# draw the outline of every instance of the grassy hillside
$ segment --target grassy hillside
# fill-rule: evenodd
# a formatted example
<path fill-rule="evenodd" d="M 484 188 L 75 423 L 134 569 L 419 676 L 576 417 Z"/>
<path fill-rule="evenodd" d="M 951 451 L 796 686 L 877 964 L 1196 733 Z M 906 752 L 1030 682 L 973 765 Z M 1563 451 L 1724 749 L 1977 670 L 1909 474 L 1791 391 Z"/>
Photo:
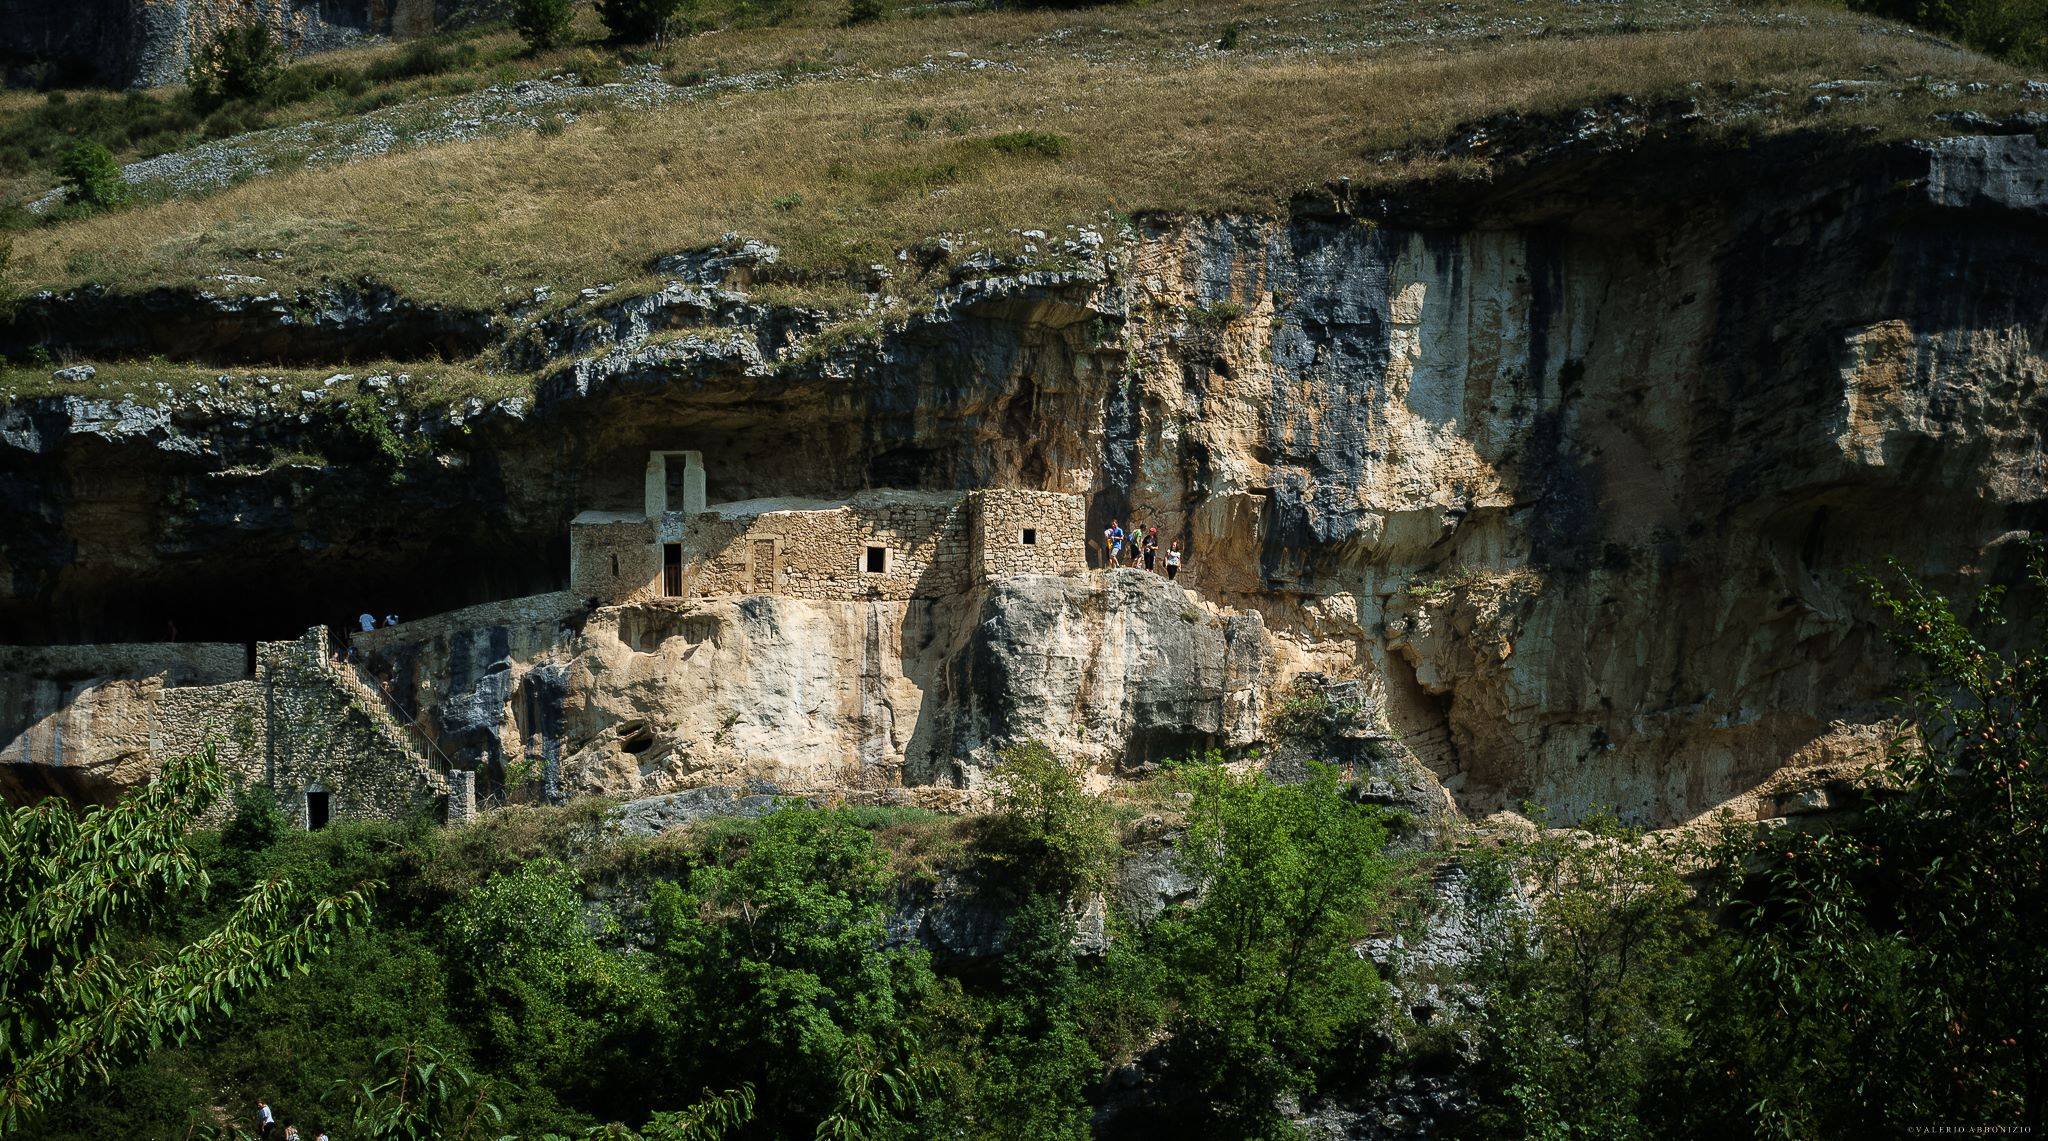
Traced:
<path fill-rule="evenodd" d="M 1662 4 L 1589 5 L 1507 0 L 1427 7 L 1392 3 L 1347 6 L 1215 0 L 1186 4 L 1038 10 L 906 9 L 879 23 L 841 29 L 838 4 L 794 8 L 777 25 L 750 27 L 747 14 L 651 53 L 616 54 L 587 43 L 539 60 L 522 57 L 508 32 L 480 32 L 413 74 L 368 55 L 353 66 L 397 75 L 348 95 L 349 83 L 241 113 L 272 127 L 391 101 L 423 122 L 444 93 L 578 69 L 586 82 L 655 66 L 676 96 L 642 107 L 601 86 L 532 129 L 495 129 L 472 141 L 411 146 L 351 161 L 283 155 L 269 172 L 222 191 L 141 202 L 108 215 L 36 226 L 15 234 L 9 283 L 15 291 L 96 282 L 122 288 L 205 283 L 223 273 L 261 276 L 265 289 L 371 275 L 422 299 L 488 306 L 545 287 L 635 280 L 653 257 L 737 231 L 778 244 L 796 268 L 829 272 L 866 265 L 940 231 L 1001 247 L 1021 228 L 1057 229 L 1134 211 L 1274 210 L 1292 193 L 1339 176 L 1370 184 L 1483 164 L 1433 147 L 1457 124 L 1504 110 L 1546 112 L 1618 94 L 1693 97 L 1733 131 L 1871 130 L 1890 138 L 1930 131 L 1936 109 L 2010 110 L 2022 101 L 2014 70 L 1900 26 L 1834 9 Z M 1844 79 L 1865 83 L 1854 98 L 1813 99 L 1811 85 Z M 36 99 L 15 93 L 0 105 L 0 121 L 41 112 Z"/>

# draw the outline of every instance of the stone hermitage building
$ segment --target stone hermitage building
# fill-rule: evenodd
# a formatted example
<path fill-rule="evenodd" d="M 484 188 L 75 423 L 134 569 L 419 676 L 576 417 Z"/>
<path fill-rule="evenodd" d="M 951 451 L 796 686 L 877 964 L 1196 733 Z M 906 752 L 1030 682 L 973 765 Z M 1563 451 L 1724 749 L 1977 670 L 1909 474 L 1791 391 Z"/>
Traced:
<path fill-rule="evenodd" d="M 629 620 L 636 611 L 747 597 L 813 602 L 936 605 L 1010 575 L 1079 576 L 1087 569 L 1083 499 L 1075 495 L 1028 490 L 864 491 L 840 501 L 777 499 L 706 505 L 702 458 L 697 452 L 653 452 L 641 511 L 583 511 L 571 524 L 569 591 L 473 607 L 350 637 L 355 652 L 345 658 L 321 626 L 294 640 L 245 646 L 179 643 L 0 648 L 0 761 L 11 801 L 55 793 L 100 802 L 148 778 L 167 757 L 210 741 L 242 783 L 266 786 L 302 828 L 344 818 L 392 818 L 417 810 L 459 822 L 476 810 L 479 771 L 534 760 L 546 795 L 561 794 L 556 770 L 569 684 L 564 668 L 551 667 L 598 612 L 627 616 L 593 624 L 646 651 L 659 641 L 660 622 Z M 450 739 L 424 716 L 418 693 L 437 686 L 416 669 L 422 639 L 433 640 L 448 690 L 475 690 L 508 710 L 515 728 L 481 750 Z M 468 678 L 457 660 L 475 640 L 488 644 L 480 680 Z M 396 693 L 385 678 L 402 667 L 406 675 Z M 621 754 L 632 755 L 635 737 L 622 733 Z"/>
<path fill-rule="evenodd" d="M 958 594 L 994 576 L 1024 573 L 1074 575 L 1086 570 L 1083 504 L 1080 496 L 1050 492 L 1003 490 L 960 492 L 867 491 L 841 502 L 768 498 L 705 507 L 702 462 L 695 452 L 656 452 L 650 457 L 643 513 L 585 511 L 571 523 L 571 594 L 607 603 L 749 594 L 825 600 L 938 598 Z M 668 460 L 675 456 L 685 463 L 681 509 L 670 510 Z"/>

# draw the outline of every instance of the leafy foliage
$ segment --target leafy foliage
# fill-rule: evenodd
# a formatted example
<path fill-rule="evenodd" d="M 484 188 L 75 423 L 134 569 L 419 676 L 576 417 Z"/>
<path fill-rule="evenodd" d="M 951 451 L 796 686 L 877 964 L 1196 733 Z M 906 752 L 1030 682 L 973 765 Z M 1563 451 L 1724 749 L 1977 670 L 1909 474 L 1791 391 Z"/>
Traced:
<path fill-rule="evenodd" d="M 815 1128 L 835 1136 L 865 1135 L 915 1116 L 935 1083 L 915 1040 L 899 1028 L 933 980 L 922 952 L 884 949 L 887 863 L 867 832 L 829 813 L 786 808 L 763 818 L 754 828 L 725 835 L 685 885 L 658 886 L 649 909 L 663 991 L 695 998 L 675 1015 L 676 1048 L 694 1059 L 699 1084 L 716 1087 L 748 1084 L 778 1091 L 762 1122 L 777 1135 Z"/>
<path fill-rule="evenodd" d="M 119 205 L 127 199 L 127 188 L 120 165 L 105 146 L 86 138 L 75 143 L 63 155 L 59 164 L 59 174 L 63 180 L 66 200 L 73 205 L 88 211 L 109 209 Z"/>
<path fill-rule="evenodd" d="M 683 0 L 596 0 L 595 7 L 602 21 L 614 40 L 626 43 L 637 43 L 659 40 L 670 30 L 671 22 L 682 12 Z"/>
<path fill-rule="evenodd" d="M 1023 897 L 1046 895 L 1067 899 L 1102 888 L 1111 876 L 1120 847 L 1116 822 L 1111 807 L 1089 792 L 1083 782 L 1081 765 L 1058 758 L 1043 744 L 1032 742 L 1004 749 L 997 765 L 993 811 L 982 823 L 978 844 L 986 865 L 985 879 Z"/>
<path fill-rule="evenodd" d="M 512 23 L 531 51 L 538 52 L 552 50 L 566 42 L 570 34 L 574 14 L 571 0 L 516 0 L 512 6 Z"/>
<path fill-rule="evenodd" d="M 585 923 L 573 873 L 558 861 L 539 859 L 492 878 L 447 910 L 442 921 L 446 953 L 455 970 L 452 999 L 474 1037 L 479 1058 L 507 1077 L 525 1100 L 525 1112 L 547 1118 L 555 1095 L 588 1104 L 609 1098 L 624 1107 L 641 1103 L 646 1092 L 634 1088 L 648 1076 L 635 1057 L 645 1057 L 659 1038 L 661 1021 L 655 983 L 643 959 L 604 953 Z M 594 1057 L 613 1060 L 600 1069 L 589 1064 Z"/>
<path fill-rule="evenodd" d="M 1937 1121 L 2039 1131 L 2048 1069 L 2040 1028 L 2048 1005 L 2048 956 L 2037 917 L 2048 912 L 2048 850 L 2041 824 L 2048 809 L 2048 658 L 2038 600 L 2048 597 L 2048 561 L 2038 546 L 2029 553 L 2025 606 L 1990 588 L 1966 612 L 1896 567 L 1864 581 L 1896 647 L 1924 664 L 1905 689 L 1906 720 L 1868 780 L 1869 803 L 1810 828 L 1779 823 L 1731 829 L 1691 858 L 1704 876 L 1698 902 L 1690 901 L 1666 853 L 1651 852 L 1609 819 L 1570 839 L 1548 838 L 1519 854 L 1517 866 L 1538 883 L 1536 914 L 1486 965 L 1480 1077 L 1493 1102 L 1476 1135 L 1546 1137 L 1882 1136 Z M 2007 611 L 2035 625 L 2012 630 Z"/>
<path fill-rule="evenodd" d="M 2017 64 L 2037 67 L 2048 62 L 2048 4 L 2038 0 L 1849 0 L 1850 8 L 1912 23 L 1952 37 L 1973 48 L 2007 59 Z"/>
<path fill-rule="evenodd" d="M 755 1113 L 755 1092 L 751 1085 L 744 1086 L 708 1097 L 687 1110 L 655 1114 L 641 1134 L 647 1141 L 718 1141 L 734 1130 L 753 1120 Z"/>
<path fill-rule="evenodd" d="M 380 1080 L 337 1084 L 331 1100 L 348 1106 L 350 1135 L 377 1141 L 480 1141 L 498 1136 L 504 1112 L 489 1099 L 487 1083 L 432 1046 L 410 1044 L 385 1050 L 376 1059 L 377 1068 L 388 1073 Z"/>
<path fill-rule="evenodd" d="M 169 761 L 152 785 L 111 808 L 73 809 L 56 800 L 0 813 L 0 1049 L 0 1129 L 10 1128 L 97 1078 L 105 1080 L 111 1066 L 169 1043 L 193 1041 L 215 1014 L 229 1014 L 242 996 L 307 968 L 310 957 L 327 947 L 337 932 L 358 924 L 368 904 L 360 891 L 309 901 L 286 879 L 269 879 L 250 888 L 217 927 L 191 940 L 143 957 L 116 937 L 123 928 L 163 917 L 174 903 L 204 894 L 212 881 L 184 839 L 193 818 L 219 799 L 227 780 L 212 750 Z"/>
<path fill-rule="evenodd" d="M 188 67 L 189 90 L 196 104 L 203 110 L 211 110 L 233 101 L 250 101 L 264 96 L 276 84 L 284 68 L 285 52 L 267 21 L 253 10 L 221 22 L 193 46 Z"/>
<path fill-rule="evenodd" d="M 1483 1043 L 1477 1085 L 1484 1106 L 1477 1123 L 1480 1136 L 1630 1138 L 1646 1132 L 1638 1099 L 1650 1075 L 1683 1041 L 1680 1011 L 1685 956 L 1693 950 L 1705 926 L 1668 852 L 1646 845 L 1642 831 L 1625 827 L 1612 814 L 1597 814 L 1569 833 L 1554 833 L 1518 846 L 1472 872 L 1481 892 L 1491 888 L 1490 911 L 1502 918 L 1478 973 Z M 1528 909 L 1512 906 L 1515 879 L 1526 879 L 1536 903 Z"/>
<path fill-rule="evenodd" d="M 1289 786 L 1208 766 L 1188 770 L 1186 779 L 1193 794 L 1181 856 L 1186 872 L 1206 886 L 1199 906 L 1161 919 L 1152 936 L 1177 1008 L 1171 1020 L 1170 1068 L 1196 1114 L 1187 1125 L 1225 1136 L 1262 1136 L 1278 1131 L 1276 1098 L 1313 1089 L 1322 1058 L 1344 1041 L 1362 1034 L 1381 1008 L 1384 986 L 1370 963 L 1353 950 L 1389 880 L 1389 866 L 1381 853 L 1387 837 L 1379 812 L 1348 800 L 1333 769 L 1316 765 L 1305 783 Z"/>
<path fill-rule="evenodd" d="M 1747 1002 L 1711 1005 L 1688 1068 L 1739 1089 L 1748 1117 L 1769 1134 L 1876 1133 L 1931 1120 L 2015 1123 L 2039 1132 L 2048 1095 L 2048 948 L 2040 938 L 2038 917 L 2048 913 L 2048 644 L 2039 625 L 2040 602 L 2048 599 L 2048 556 L 2038 544 L 2029 552 L 2024 628 L 2007 651 L 1992 649 L 1991 634 L 2007 626 L 2005 593 L 1994 587 L 1977 597 L 1973 619 L 1898 568 L 1865 581 L 1897 647 L 1925 664 L 1906 691 L 1914 729 L 1900 732 L 1874 775 L 1875 797 L 1854 826 L 1814 833 L 1769 828 L 1733 835 L 1719 854 L 1713 898 L 1725 907 L 1736 939 L 1726 958 L 1727 986 Z"/>

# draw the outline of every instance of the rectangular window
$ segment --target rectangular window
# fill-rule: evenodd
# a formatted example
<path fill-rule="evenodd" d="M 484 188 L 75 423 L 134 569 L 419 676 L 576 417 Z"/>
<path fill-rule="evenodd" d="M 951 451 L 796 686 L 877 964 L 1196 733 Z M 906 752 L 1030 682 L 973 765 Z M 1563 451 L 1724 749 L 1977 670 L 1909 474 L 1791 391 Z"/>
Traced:
<path fill-rule="evenodd" d="M 308 826 L 309 830 L 320 830 L 328 824 L 330 819 L 329 793 L 323 790 L 310 790 L 306 793 Z"/>
<path fill-rule="evenodd" d="M 866 549 L 865 564 L 866 573 L 880 574 L 886 572 L 887 552 L 885 547 L 869 545 Z"/>
<path fill-rule="evenodd" d="M 682 583 L 682 545 L 678 543 L 664 544 L 663 555 L 663 594 L 667 597 L 679 597 L 683 594 Z"/>
<path fill-rule="evenodd" d="M 1023 545 L 1036 545 L 1037 539 L 1037 530 L 1034 528 L 1023 528 L 1020 534 L 1020 543 Z"/>

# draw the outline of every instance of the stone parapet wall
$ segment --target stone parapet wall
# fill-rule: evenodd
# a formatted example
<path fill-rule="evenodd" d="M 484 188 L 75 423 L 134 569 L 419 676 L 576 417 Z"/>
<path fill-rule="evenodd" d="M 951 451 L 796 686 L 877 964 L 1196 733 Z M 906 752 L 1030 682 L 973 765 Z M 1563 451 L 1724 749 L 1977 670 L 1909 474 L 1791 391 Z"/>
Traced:
<path fill-rule="evenodd" d="M 347 642 L 360 655 L 387 655 L 409 645 L 441 642 L 476 631 L 501 627 L 547 631 L 554 628 L 583 609 L 584 603 L 575 591 L 561 591 L 475 605 L 425 617 L 403 620 L 399 625 L 368 631 L 347 631 Z"/>

